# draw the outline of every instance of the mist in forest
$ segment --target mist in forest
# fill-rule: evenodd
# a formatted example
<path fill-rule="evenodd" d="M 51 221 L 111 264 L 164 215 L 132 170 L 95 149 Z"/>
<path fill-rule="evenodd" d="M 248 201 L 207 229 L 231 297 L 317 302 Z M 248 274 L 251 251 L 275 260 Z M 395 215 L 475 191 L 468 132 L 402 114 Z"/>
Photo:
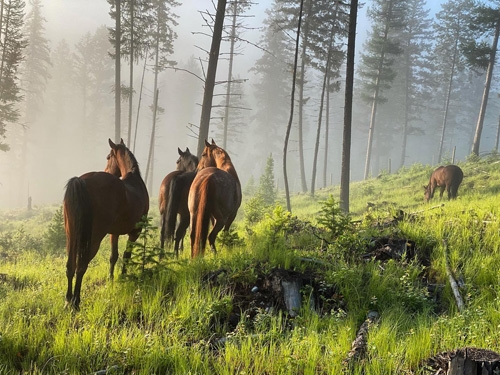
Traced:
<path fill-rule="evenodd" d="M 6 143 L 10 146 L 10 151 L 0 153 L 0 208 L 26 207 L 30 196 L 34 205 L 61 204 L 66 182 L 72 177 L 89 171 L 104 170 L 109 149 L 108 138 L 114 138 L 114 62 L 107 54 L 113 52 L 107 29 L 113 25 L 109 12 L 109 4 L 103 0 L 42 0 L 41 12 L 45 20 L 45 37 L 49 42 L 51 66 L 42 105 L 29 123 L 12 124 L 8 126 Z M 160 74 L 158 103 L 161 110 L 157 117 L 153 177 L 148 185 L 150 197 L 156 198 L 160 183 L 165 175 L 175 169 L 178 148 L 196 153 L 203 89 L 202 77 L 206 68 L 206 52 L 210 47 L 210 32 L 200 12 L 207 11 L 214 13 L 212 2 L 198 0 L 185 1 L 173 11 L 179 16 L 175 30 L 178 35 L 171 58 L 177 62 L 176 69 L 166 69 Z M 228 126 L 239 129 L 228 142 L 227 148 L 239 175 L 243 188 L 252 179 L 257 182 L 264 169 L 269 155 L 273 156 L 275 177 L 279 188 L 283 189 L 282 154 L 287 121 L 269 126 L 269 137 L 279 134 L 274 143 L 263 143 L 268 131 L 258 128 L 254 116 L 259 102 L 256 91 L 257 73 L 250 70 L 265 52 L 258 46 L 262 36 L 266 9 L 271 5 L 272 1 L 255 3 L 246 13 L 245 26 L 234 60 L 233 77 L 237 77 L 240 107 Z M 128 134 L 128 101 L 122 101 L 121 126 L 122 137 L 138 160 L 143 178 L 145 177 L 152 128 L 153 78 L 151 63 L 145 66 L 142 60 L 134 65 L 134 90 L 132 132 Z M 326 184 L 338 184 L 340 176 L 343 118 L 344 88 L 341 83 L 340 90 L 330 96 L 329 139 Z M 304 156 L 305 174 L 310 186 L 322 75 L 311 69 L 307 76 L 307 99 L 311 104 L 304 114 Z M 369 107 L 355 94 L 351 164 L 351 180 L 363 179 L 369 116 Z M 406 167 L 414 163 L 435 164 L 440 121 L 436 121 L 424 132 L 415 132 L 408 141 Z M 383 170 L 399 168 L 398 156 L 401 152 L 398 139 L 393 133 L 391 137 L 376 136 L 374 146 L 377 151 L 372 160 L 371 175 L 375 176 Z M 470 117 L 457 120 L 464 128 L 455 128 L 445 144 L 445 156 L 449 157 L 455 146 L 457 161 L 469 155 L 475 112 Z M 289 145 L 288 163 L 290 189 L 295 192 L 300 191 L 298 136 L 294 124 Z M 224 84 L 216 86 L 209 137 L 221 146 L 221 102 L 224 95 Z M 486 119 L 481 150 L 491 150 L 494 146 L 497 116 L 492 109 Z M 73 73 L 93 53 L 94 59 L 90 63 L 96 73 L 91 92 L 83 90 L 87 82 Z M 358 13 L 357 54 L 362 50 L 371 25 L 365 14 L 370 1 Z M 227 81 L 229 43 L 222 42 L 216 81 Z M 479 102 L 485 76 L 479 74 L 470 81 L 467 96 Z M 377 121 L 391 127 L 391 105 L 400 106 L 396 98 L 389 98 Z M 121 79 L 123 85 L 128 85 L 128 61 L 122 61 Z M 320 144 L 318 170 L 323 171 L 323 139 Z M 316 187 L 324 187 L 323 172 L 318 172 Z M 498 94 L 491 97 L 491 108 L 498 107 Z M 434 13 L 441 2 L 429 1 Z M 25 175 L 20 174 L 24 158 L 27 166 Z M 28 142 L 22 145 L 24 134 Z M 26 110 L 21 102 L 21 112 Z"/>

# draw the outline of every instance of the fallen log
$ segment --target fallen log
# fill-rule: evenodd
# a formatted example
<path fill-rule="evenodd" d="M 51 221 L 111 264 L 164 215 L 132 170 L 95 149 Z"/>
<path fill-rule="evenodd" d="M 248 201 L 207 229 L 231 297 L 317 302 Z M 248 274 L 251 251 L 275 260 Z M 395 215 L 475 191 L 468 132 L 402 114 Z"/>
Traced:
<path fill-rule="evenodd" d="M 347 358 L 343 361 L 344 371 L 347 371 L 349 367 L 353 362 L 361 359 L 366 355 L 367 343 L 367 338 L 369 330 L 372 325 L 379 317 L 378 312 L 374 311 L 370 311 L 367 315 L 366 319 L 360 327 L 358 331 L 355 339 L 351 345 L 351 349 L 347 356 Z"/>
<path fill-rule="evenodd" d="M 450 283 L 456 302 L 458 310 L 461 312 L 463 311 L 465 306 L 462 297 L 461 297 L 458 285 L 454 277 L 450 266 L 448 253 L 447 248 L 447 241 L 443 240 L 444 251 L 445 255 L 446 270 Z"/>

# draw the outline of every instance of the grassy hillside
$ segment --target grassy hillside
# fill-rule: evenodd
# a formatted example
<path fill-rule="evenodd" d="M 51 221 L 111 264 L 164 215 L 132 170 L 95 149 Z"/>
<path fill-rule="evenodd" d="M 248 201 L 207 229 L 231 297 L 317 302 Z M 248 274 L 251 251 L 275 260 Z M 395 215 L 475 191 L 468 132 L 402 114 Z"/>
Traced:
<path fill-rule="evenodd" d="M 423 202 L 423 187 L 427 182 L 433 167 L 416 165 L 391 175 L 386 174 L 351 186 L 351 217 L 342 216 L 335 201 L 339 194 L 338 187 L 319 190 L 315 196 L 300 194 L 292 198 L 292 215 L 279 207 L 265 207 L 259 200 L 246 197 L 233 232 L 221 239 L 217 256 L 207 251 L 205 258 L 191 260 L 185 250 L 178 261 L 170 256 L 158 265 L 148 261 L 147 270 L 131 269 L 130 276 L 108 281 L 109 239 L 104 240 L 83 281 L 81 312 L 63 309 L 66 284 L 64 251 L 57 237 L 61 237 L 59 207 L 40 208 L 32 212 L 3 212 L 0 221 L 0 374 L 7 374 L 168 374 L 397 374 L 424 373 L 425 360 L 443 351 L 470 346 L 500 351 L 500 276 L 499 160 L 494 156 L 461 164 L 465 177 L 457 200 Z M 351 344 L 370 310 L 380 315 L 370 326 L 365 354 L 347 361 Z M 300 280 L 301 307 L 296 311 L 288 308 L 282 294 L 283 283 Z M 465 310 L 458 311 L 446 273 L 446 256 L 465 303 Z M 144 251 L 154 255 L 159 233 L 152 229 Z M 153 201 L 151 213 L 155 225 L 158 221 L 157 207 Z M 126 245 L 123 237 L 120 250 Z"/>

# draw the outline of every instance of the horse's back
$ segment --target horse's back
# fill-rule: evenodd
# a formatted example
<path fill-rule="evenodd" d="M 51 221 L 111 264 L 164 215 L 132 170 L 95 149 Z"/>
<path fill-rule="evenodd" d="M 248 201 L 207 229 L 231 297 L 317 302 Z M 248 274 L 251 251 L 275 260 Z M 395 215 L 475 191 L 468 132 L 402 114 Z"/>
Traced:
<path fill-rule="evenodd" d="M 458 187 L 461 183 L 463 179 L 463 172 L 461 168 L 456 165 L 448 165 L 442 168 L 443 181 L 448 185 L 454 185 Z"/>
<path fill-rule="evenodd" d="M 223 213 L 223 217 L 229 215 L 238 209 L 241 203 L 241 187 L 238 180 L 231 175 L 229 173 L 215 167 L 207 167 L 198 172 L 194 178 L 189 193 L 189 200 L 190 210 L 196 203 L 197 195 L 201 194 L 200 190 L 205 189 L 210 191 L 211 196 L 209 197 Z"/>
<path fill-rule="evenodd" d="M 89 172 L 79 177 L 85 180 L 92 204 L 92 208 L 94 219 L 93 229 L 103 233 L 118 234 L 126 234 L 134 230 L 136 223 L 140 221 L 141 217 L 147 213 L 149 209 L 149 199 L 146 188 L 143 182 L 139 181 L 130 188 L 123 180 L 107 172 Z"/>

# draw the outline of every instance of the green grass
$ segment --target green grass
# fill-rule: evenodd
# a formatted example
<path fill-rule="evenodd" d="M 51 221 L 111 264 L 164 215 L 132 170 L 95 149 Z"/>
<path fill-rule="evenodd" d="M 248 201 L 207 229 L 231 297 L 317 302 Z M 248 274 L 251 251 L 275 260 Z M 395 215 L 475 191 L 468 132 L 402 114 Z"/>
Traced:
<path fill-rule="evenodd" d="M 84 277 L 80 312 L 63 308 L 66 286 L 64 249 L 47 248 L 46 230 L 57 207 L 39 208 L 29 215 L 22 211 L 1 213 L 0 250 L 0 374 L 87 374 L 106 369 L 113 374 L 338 374 L 345 370 L 344 363 L 358 329 L 370 310 L 377 310 L 380 316 L 370 329 L 366 356 L 350 364 L 349 374 L 388 374 L 419 373 L 422 361 L 438 352 L 471 346 L 500 351 L 500 223 L 499 212 L 500 172 L 497 159 L 489 158 L 460 165 L 466 174 L 456 201 L 434 199 L 430 204 L 423 203 L 423 189 L 433 168 L 429 166 L 415 165 L 391 175 L 386 174 L 351 186 L 351 216 L 358 223 L 354 232 L 346 231 L 327 246 L 310 231 L 305 221 L 317 226 L 322 203 L 339 194 L 338 187 L 319 189 L 313 197 L 301 193 L 292 198 L 292 216 L 281 209 L 270 210 L 260 222 L 249 225 L 241 213 L 235 225 L 238 237 L 245 242 L 231 249 L 220 245 L 217 257 L 208 251 L 203 259 L 189 260 L 189 235 L 179 261 L 169 257 L 153 275 L 140 281 L 116 277 L 112 283 L 108 278 L 110 246 L 107 237 Z M 306 298 L 297 318 L 290 319 L 285 311 L 256 309 L 252 315 L 243 310 L 236 325 L 230 319 L 236 305 L 235 286 L 249 289 L 265 274 L 276 268 L 310 273 L 327 286 L 333 286 L 341 305 L 331 305 L 321 312 L 311 309 Z M 383 236 L 404 238 L 415 242 L 419 259 L 428 259 L 426 267 L 416 260 L 387 261 L 360 260 L 373 238 Z M 463 313 L 458 312 L 446 273 L 444 238 L 453 273 L 464 284 L 461 290 L 466 306 Z M 397 215 L 400 209 L 406 213 L 405 219 L 392 228 L 383 225 Z M 224 269 L 215 282 L 207 282 L 207 275 Z M 154 223 L 159 222 L 154 201 L 150 212 Z M 436 294 L 426 288 L 427 282 L 438 285 Z M 312 265 L 305 258 L 319 261 Z M 122 237 L 120 250 L 126 245 Z"/>

